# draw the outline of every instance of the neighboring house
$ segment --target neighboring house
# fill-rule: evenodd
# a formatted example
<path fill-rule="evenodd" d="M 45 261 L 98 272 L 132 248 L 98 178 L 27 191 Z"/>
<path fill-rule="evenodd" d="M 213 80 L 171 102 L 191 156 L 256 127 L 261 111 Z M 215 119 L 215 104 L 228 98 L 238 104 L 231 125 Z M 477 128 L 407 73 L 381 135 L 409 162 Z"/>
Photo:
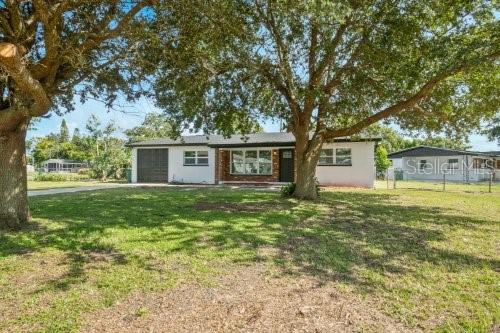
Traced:
<path fill-rule="evenodd" d="M 77 173 L 80 169 L 88 167 L 86 163 L 80 161 L 63 159 L 50 159 L 42 162 L 42 170 L 45 172 L 49 172 L 72 173 Z"/>
<path fill-rule="evenodd" d="M 128 144 L 132 149 L 132 182 L 137 182 L 225 184 L 232 183 L 284 183 L 293 182 L 295 177 L 295 137 L 290 133 L 261 133 L 242 136 L 237 135 L 227 138 L 217 135 L 205 135 L 185 136 L 178 140 L 162 139 L 137 142 Z M 333 142 L 324 144 L 319 163 L 316 169 L 316 176 L 320 184 L 350 186 L 373 187 L 375 178 L 374 163 L 374 146 L 378 138 L 361 138 L 353 140 L 344 137 Z"/>
<path fill-rule="evenodd" d="M 500 154 L 497 152 L 481 152 L 465 151 L 450 149 L 425 146 L 418 146 L 389 154 L 388 157 L 393 163 L 395 169 L 403 171 L 403 179 L 408 180 L 442 180 L 444 176 L 449 181 L 473 182 L 489 180 L 492 173 L 495 180 L 500 179 Z"/>

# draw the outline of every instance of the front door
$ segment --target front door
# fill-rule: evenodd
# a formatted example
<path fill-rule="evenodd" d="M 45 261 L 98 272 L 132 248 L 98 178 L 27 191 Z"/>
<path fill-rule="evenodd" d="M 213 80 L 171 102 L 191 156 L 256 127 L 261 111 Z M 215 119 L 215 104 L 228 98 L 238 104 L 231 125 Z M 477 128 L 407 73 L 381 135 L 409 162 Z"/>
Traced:
<path fill-rule="evenodd" d="M 280 149 L 280 182 L 294 182 L 294 149 Z"/>

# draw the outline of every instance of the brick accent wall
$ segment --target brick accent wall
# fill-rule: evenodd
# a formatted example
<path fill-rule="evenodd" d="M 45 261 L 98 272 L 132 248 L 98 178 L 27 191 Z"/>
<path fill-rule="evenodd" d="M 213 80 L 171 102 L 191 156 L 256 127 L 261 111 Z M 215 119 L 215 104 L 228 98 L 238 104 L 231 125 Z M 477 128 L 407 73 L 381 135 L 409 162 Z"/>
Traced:
<path fill-rule="evenodd" d="M 217 173 L 220 181 L 224 181 L 229 182 L 233 181 L 238 182 L 242 181 L 255 182 L 279 182 L 279 149 L 272 149 L 272 175 L 235 175 L 231 174 L 231 168 L 230 151 L 226 150 L 220 149 L 218 153 L 218 165 L 216 173 L 216 183 L 217 181 Z M 216 154 L 217 157 L 217 151 Z"/>

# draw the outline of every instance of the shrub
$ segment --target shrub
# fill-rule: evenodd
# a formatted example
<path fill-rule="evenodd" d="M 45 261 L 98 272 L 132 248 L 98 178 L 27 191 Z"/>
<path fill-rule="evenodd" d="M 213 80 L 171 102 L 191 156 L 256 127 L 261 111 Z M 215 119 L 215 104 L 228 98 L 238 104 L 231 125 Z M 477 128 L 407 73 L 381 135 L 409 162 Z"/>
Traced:
<path fill-rule="evenodd" d="M 73 181 L 86 180 L 90 179 L 88 175 L 83 175 L 71 173 L 38 173 L 33 176 L 33 180 L 36 181 L 53 181 L 55 182 L 60 181 Z"/>
<path fill-rule="evenodd" d="M 282 197 L 291 197 L 295 191 L 296 185 L 295 183 L 288 183 L 290 184 L 283 185 L 280 190 L 281 192 Z M 316 193 L 318 197 L 320 196 L 320 192 L 321 188 L 320 188 L 318 180 L 315 177 L 315 183 Z"/>
<path fill-rule="evenodd" d="M 78 175 L 87 175 L 87 177 L 90 173 L 90 169 L 88 168 L 82 168 L 78 170 Z"/>
<path fill-rule="evenodd" d="M 281 192 L 282 197 L 288 197 L 292 196 L 295 190 L 296 184 L 294 183 L 288 183 L 290 184 L 283 185 L 280 190 Z"/>

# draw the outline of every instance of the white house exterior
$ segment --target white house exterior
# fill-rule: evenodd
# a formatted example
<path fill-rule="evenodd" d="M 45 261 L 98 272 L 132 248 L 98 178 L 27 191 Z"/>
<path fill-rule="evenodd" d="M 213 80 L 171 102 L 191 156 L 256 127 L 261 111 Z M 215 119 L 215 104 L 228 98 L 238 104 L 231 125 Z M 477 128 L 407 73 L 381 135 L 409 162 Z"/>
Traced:
<path fill-rule="evenodd" d="M 245 135 L 245 137 L 235 136 L 228 138 L 216 135 L 206 136 L 202 135 L 185 136 L 178 140 L 163 139 L 143 141 L 129 144 L 132 149 L 132 182 L 146 183 L 150 182 L 210 184 L 243 184 L 247 183 L 274 184 L 293 182 L 295 178 L 295 139 L 291 133 L 261 133 Z M 363 138 L 355 140 L 343 138 L 338 141 L 324 144 L 320 160 L 316 169 L 316 177 L 321 185 L 330 186 L 352 186 L 373 188 L 375 179 L 374 162 L 374 149 L 377 138 Z"/>
<path fill-rule="evenodd" d="M 346 148 L 351 149 L 352 163 L 350 166 L 323 166 L 320 162 L 316 168 L 316 176 L 320 185 L 344 186 L 365 187 L 370 188 L 374 187 L 375 177 L 374 155 L 375 145 L 375 141 L 365 141 L 363 142 L 350 142 L 328 143 L 323 145 L 323 149 L 339 149 Z"/>
<path fill-rule="evenodd" d="M 430 181 L 441 180 L 444 178 L 449 181 L 464 182 L 473 182 L 488 181 L 492 175 L 494 180 L 500 180 L 500 155 L 486 152 L 476 152 L 464 151 L 433 147 L 419 146 L 389 154 L 389 159 L 393 160 L 393 165 L 400 161 L 399 168 L 403 173 L 403 180 L 426 180 Z"/>

